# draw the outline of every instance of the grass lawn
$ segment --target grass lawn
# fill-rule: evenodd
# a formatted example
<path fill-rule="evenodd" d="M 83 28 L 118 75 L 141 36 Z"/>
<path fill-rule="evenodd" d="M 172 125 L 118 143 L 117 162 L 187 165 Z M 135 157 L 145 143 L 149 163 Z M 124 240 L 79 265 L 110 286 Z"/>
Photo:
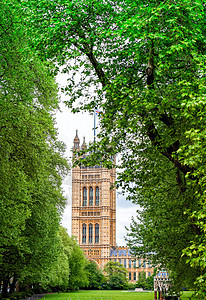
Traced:
<path fill-rule="evenodd" d="M 153 300 L 154 298 L 154 293 L 152 292 L 137 292 L 117 291 L 97 290 L 91 291 L 87 291 L 81 290 L 81 291 L 65 293 L 53 294 L 46 295 L 42 300 L 76 300 L 84 300 L 82 299 L 89 300 L 128 300 Z M 190 298 L 192 294 L 192 292 L 184 292 L 182 296 L 181 294 L 181 299 L 189 300 L 189 296 Z"/>

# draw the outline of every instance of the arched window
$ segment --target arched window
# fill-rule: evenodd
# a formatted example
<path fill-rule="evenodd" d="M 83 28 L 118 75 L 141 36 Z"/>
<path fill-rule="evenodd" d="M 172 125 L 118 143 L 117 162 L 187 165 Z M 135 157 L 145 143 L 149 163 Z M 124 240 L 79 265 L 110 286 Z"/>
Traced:
<path fill-rule="evenodd" d="M 89 243 L 92 243 L 93 241 L 93 226 L 91 223 L 89 226 Z"/>
<path fill-rule="evenodd" d="M 99 206 L 99 188 L 97 185 L 95 195 L 95 205 Z"/>
<path fill-rule="evenodd" d="M 89 205 L 92 206 L 93 204 L 93 189 L 91 186 L 89 189 Z"/>
<path fill-rule="evenodd" d="M 86 243 L 86 226 L 87 225 L 83 224 L 82 229 L 82 243 Z"/>
<path fill-rule="evenodd" d="M 95 227 L 95 243 L 99 243 L 99 224 L 96 224 Z"/>
<path fill-rule="evenodd" d="M 124 259 L 124 266 L 126 269 L 126 259 Z"/>
<path fill-rule="evenodd" d="M 83 206 L 87 206 L 87 189 L 85 186 L 83 189 Z"/>

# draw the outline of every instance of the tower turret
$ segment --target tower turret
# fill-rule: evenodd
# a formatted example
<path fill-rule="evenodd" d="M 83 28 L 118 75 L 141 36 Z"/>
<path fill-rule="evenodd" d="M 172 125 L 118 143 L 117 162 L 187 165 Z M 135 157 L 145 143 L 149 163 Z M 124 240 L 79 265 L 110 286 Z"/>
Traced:
<path fill-rule="evenodd" d="M 86 148 L 85 137 L 83 137 L 83 142 L 81 148 L 81 150 L 85 150 Z"/>
<path fill-rule="evenodd" d="M 73 150 L 79 150 L 80 148 L 80 140 L 78 136 L 78 130 L 76 130 L 76 135 L 74 139 L 74 143 Z"/>

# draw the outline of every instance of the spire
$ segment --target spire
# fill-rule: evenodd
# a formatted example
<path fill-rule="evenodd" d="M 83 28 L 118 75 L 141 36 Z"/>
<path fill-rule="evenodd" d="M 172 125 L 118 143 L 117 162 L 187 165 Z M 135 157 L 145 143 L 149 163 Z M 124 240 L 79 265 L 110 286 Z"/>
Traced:
<path fill-rule="evenodd" d="M 73 149 L 79 149 L 80 140 L 78 136 L 78 130 L 76 130 L 76 135 L 74 139 L 74 145 Z"/>
<path fill-rule="evenodd" d="M 83 142 L 81 147 L 81 151 L 82 150 L 86 149 L 85 137 L 83 137 Z"/>

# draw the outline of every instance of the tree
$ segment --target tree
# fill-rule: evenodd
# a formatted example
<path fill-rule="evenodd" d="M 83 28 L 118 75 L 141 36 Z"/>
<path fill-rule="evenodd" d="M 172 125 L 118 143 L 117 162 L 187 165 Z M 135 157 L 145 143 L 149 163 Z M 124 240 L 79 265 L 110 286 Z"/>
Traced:
<path fill-rule="evenodd" d="M 146 279 L 146 273 L 144 272 L 140 272 L 139 275 L 138 280 L 135 285 L 135 287 L 140 288 L 142 288 L 146 290 L 153 290 L 154 286 L 154 276 L 148 276 Z"/>
<path fill-rule="evenodd" d="M 123 267 L 123 265 L 117 262 L 110 261 L 105 265 L 104 270 L 104 271 L 107 275 L 107 283 L 110 289 L 124 289 L 127 287 L 128 283 L 127 272 L 126 268 Z"/>
<path fill-rule="evenodd" d="M 32 45 L 41 52 L 42 57 L 55 59 L 60 64 L 67 63 L 63 72 L 69 72 L 70 76 L 68 85 L 65 89 L 70 96 L 69 107 L 77 100 L 79 104 L 72 111 L 85 110 L 92 111 L 97 107 L 102 111 L 101 128 L 98 145 L 94 144 L 88 150 L 95 150 L 83 163 L 95 163 L 101 156 L 104 166 L 111 166 L 111 154 L 122 153 L 120 184 L 131 193 L 130 199 L 141 206 L 143 210 L 140 215 L 141 223 L 134 221 L 131 228 L 130 245 L 136 255 L 143 253 L 153 253 L 154 262 L 161 263 L 173 272 L 174 280 L 179 277 L 179 283 L 187 281 L 195 281 L 200 292 L 205 293 L 205 200 L 205 115 L 204 111 L 205 101 L 205 5 L 203 1 L 183 0 L 179 3 L 171 0 L 165 1 L 149 1 L 146 6 L 144 1 L 136 0 L 115 1 L 111 5 L 110 1 L 45 1 L 40 3 L 34 0 L 29 3 L 22 1 L 27 7 L 29 22 L 34 25 Z M 75 73 L 80 69 L 82 77 L 75 85 Z M 89 94 L 91 85 L 96 86 L 96 92 Z M 31 11 L 35 11 L 35 21 L 32 15 Z"/>
<path fill-rule="evenodd" d="M 89 281 L 88 283 L 87 273 L 85 269 L 87 261 L 83 253 L 83 252 L 77 243 L 75 237 L 69 237 L 69 236 L 65 228 L 61 227 L 61 231 L 60 232 L 62 240 L 64 247 L 64 253 L 67 254 L 70 271 L 69 279 L 68 284 L 68 289 L 72 290 L 76 290 L 80 288 L 80 287 L 84 287 L 88 285 Z"/>
<path fill-rule="evenodd" d="M 77 243 L 74 237 L 69 236 L 66 228 L 60 226 L 59 230 L 59 234 L 60 244 L 58 245 L 58 249 L 56 249 L 57 260 L 51 265 L 47 272 L 46 276 L 42 280 L 38 282 L 41 288 L 46 291 L 49 288 L 55 291 L 60 290 L 64 291 L 71 290 L 76 290 L 82 287 L 88 286 L 90 277 L 95 278 L 95 274 L 90 275 L 87 266 L 89 265 L 89 261 L 87 261 L 81 249 Z M 96 270 L 96 277 L 98 272 L 100 270 Z M 94 271 L 94 267 L 92 270 Z"/>
<path fill-rule="evenodd" d="M 67 256 L 71 255 L 72 250 L 70 246 L 68 246 L 66 242 L 67 238 L 70 239 L 65 229 L 61 226 L 60 225 L 59 232 L 59 240 L 58 249 L 56 249 L 56 253 L 57 257 L 56 261 L 52 264 L 51 265 L 49 269 L 47 269 L 47 273 L 44 279 L 38 282 L 38 286 L 42 289 L 46 291 L 49 288 L 53 288 L 51 289 L 55 291 L 58 290 L 67 291 L 70 272 L 69 263 L 69 257 Z M 38 288 L 35 292 L 39 293 Z"/>
<path fill-rule="evenodd" d="M 100 289 L 102 281 L 104 276 L 102 272 L 98 267 L 95 261 L 87 261 L 85 268 L 89 282 L 89 285 L 86 287 L 89 289 Z"/>
<path fill-rule="evenodd" d="M 57 88 L 53 78 L 51 64 L 43 64 L 32 51 L 28 48 L 23 19 L 23 14 L 19 2 L 14 0 L 10 1 L 5 0 L 0 3 L 0 51 L 1 55 L 0 66 L 0 121 L 1 137 L 0 157 L 1 161 L 0 168 L 1 173 L 0 188 L 1 221 L 0 232 L 0 278 L 3 283 L 3 297 L 5 297 L 9 280 L 13 277 L 13 289 L 17 280 L 31 283 L 43 281 L 48 271 L 57 258 L 60 241 L 58 235 L 60 216 L 65 204 L 61 189 L 61 180 L 68 168 L 66 160 L 62 156 L 64 152 L 64 145 L 58 141 L 53 114 L 58 107 Z"/>
<path fill-rule="evenodd" d="M 74 238 L 69 236 L 66 228 L 61 226 L 59 232 L 60 237 L 61 241 L 61 249 L 60 254 L 56 263 L 51 269 L 50 273 L 47 274 L 48 280 L 45 282 L 47 286 L 51 286 L 58 289 L 63 290 L 76 290 L 80 288 L 80 287 L 84 287 L 88 285 L 88 278 L 89 276 L 87 267 L 89 263 L 86 259 L 82 251 Z"/>

